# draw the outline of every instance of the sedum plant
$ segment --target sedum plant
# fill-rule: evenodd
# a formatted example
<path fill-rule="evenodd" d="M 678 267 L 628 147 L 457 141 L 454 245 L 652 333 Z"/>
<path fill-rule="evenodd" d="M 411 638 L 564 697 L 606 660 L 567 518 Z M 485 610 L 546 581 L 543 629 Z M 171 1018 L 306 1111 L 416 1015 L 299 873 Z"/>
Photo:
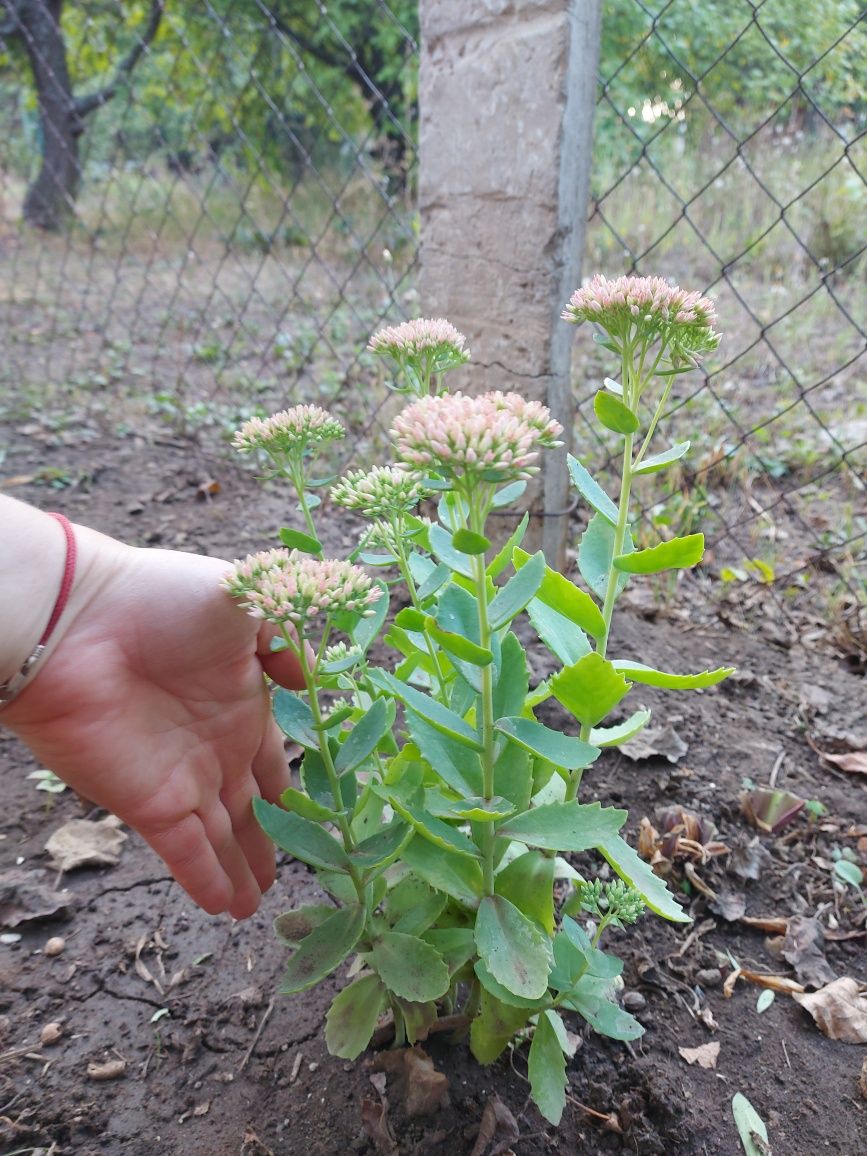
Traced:
<path fill-rule="evenodd" d="M 568 459 L 572 480 L 593 513 L 579 543 L 577 582 L 522 549 L 527 515 L 498 550 L 486 535 L 491 512 L 515 502 L 562 431 L 545 407 L 511 392 L 474 397 L 445 391 L 444 377 L 469 358 L 463 337 L 445 321 L 416 320 L 378 333 L 368 347 L 392 361 L 396 389 L 412 399 L 392 423 L 393 464 L 349 472 L 331 488 L 331 500 L 364 520 L 359 546 L 348 560 L 324 560 L 310 504 L 310 462 L 324 442 L 343 435 L 339 423 L 313 406 L 245 424 L 234 440 L 242 451 L 264 451 L 295 489 L 306 531 L 282 530 L 283 546 L 237 562 L 223 585 L 251 613 L 279 626 L 278 644 L 295 652 L 304 673 L 305 692 L 275 691 L 273 708 L 281 729 L 304 749 L 299 786 L 285 790 L 279 805 L 256 799 L 255 816 L 277 846 L 313 868 L 329 901 L 288 911 L 276 919 L 276 934 L 291 952 L 281 990 L 288 995 L 314 986 L 350 959 L 349 978 L 326 1014 L 326 1042 L 332 1053 L 351 1060 L 364 1052 L 383 1013 L 391 1015 L 397 1044 L 424 1039 L 442 1015 L 464 1026 L 477 1061 L 488 1065 L 510 1046 L 529 1038 L 528 1069 L 533 1098 L 548 1121 L 558 1123 L 565 1105 L 570 1038 L 562 1017 L 575 1013 L 603 1035 L 630 1041 L 643 1029 L 617 1002 L 622 963 L 606 949 L 610 932 L 636 921 L 647 908 L 673 922 L 687 919 L 678 903 L 621 834 L 628 813 L 587 797 L 583 776 L 603 751 L 635 736 L 651 717 L 645 709 L 625 715 L 624 702 L 635 684 L 683 690 L 711 687 L 731 672 L 669 673 L 608 651 L 612 611 L 632 576 L 695 565 L 702 557 L 703 537 L 696 533 L 637 551 L 628 527 L 634 478 L 667 467 L 687 451 L 685 442 L 649 455 L 673 381 L 718 344 L 711 302 L 652 278 L 597 279 L 573 295 L 563 318 L 596 325 L 600 341 L 619 359 L 619 383 L 608 378 L 595 400 L 596 417 L 622 448 L 620 496 L 612 499 L 574 456 Z M 523 642 L 532 629 L 557 665 L 553 674 L 533 685 Z M 572 720 L 563 727 L 550 727 L 552 699 Z M 418 515 L 421 500 L 435 504 L 435 520 Z M 578 870 L 567 857 L 587 852 Z"/>

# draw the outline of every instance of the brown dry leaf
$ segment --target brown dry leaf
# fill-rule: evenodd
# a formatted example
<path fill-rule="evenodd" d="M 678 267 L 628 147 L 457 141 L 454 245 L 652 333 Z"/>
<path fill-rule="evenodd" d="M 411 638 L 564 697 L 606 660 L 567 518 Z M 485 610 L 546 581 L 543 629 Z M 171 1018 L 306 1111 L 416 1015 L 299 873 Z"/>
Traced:
<path fill-rule="evenodd" d="M 797 979 L 806 987 L 821 988 L 836 979 L 837 975 L 830 966 L 824 954 L 824 934 L 822 926 L 816 918 L 795 915 L 789 920 L 782 949 L 782 956 L 793 967 Z"/>
<path fill-rule="evenodd" d="M 745 925 L 772 934 L 785 935 L 788 925 L 789 917 L 757 916 L 750 916 L 742 915 L 739 921 Z"/>
<path fill-rule="evenodd" d="M 757 973 L 747 970 L 737 968 L 727 976 L 723 986 L 724 997 L 730 998 L 739 979 L 776 991 L 793 995 L 803 993 L 805 989 L 802 985 L 786 977 L 771 974 Z"/>
<path fill-rule="evenodd" d="M 486 1104 L 478 1134 L 470 1156 L 494 1156 L 505 1151 L 518 1140 L 520 1134 L 518 1125 L 510 1109 L 494 1095 Z M 496 1140 L 493 1150 L 488 1154 L 488 1146 Z"/>
<path fill-rule="evenodd" d="M 697 1065 L 705 1069 L 715 1069 L 719 1055 L 720 1049 L 720 1041 L 711 1041 L 692 1048 L 678 1047 L 679 1054 L 691 1065 Z"/>
<path fill-rule="evenodd" d="M 433 1062 L 423 1049 L 417 1046 L 384 1053 L 375 1058 L 373 1068 L 375 1072 L 385 1072 L 394 1081 L 397 1095 L 403 1099 L 405 1113 L 410 1117 L 418 1117 L 432 1115 L 448 1104 L 448 1078 L 434 1068 Z"/>
<path fill-rule="evenodd" d="M 844 977 L 831 982 L 815 993 L 797 994 L 793 997 L 812 1017 L 823 1034 L 837 1041 L 856 1044 L 867 1044 L 867 986 L 850 977 Z"/>
<path fill-rule="evenodd" d="M 826 761 L 849 773 L 867 775 L 867 751 L 854 751 L 841 754 L 826 753 L 819 751 L 820 756 Z"/>
<path fill-rule="evenodd" d="M 119 829 L 121 821 L 114 816 L 110 815 L 96 822 L 82 819 L 74 819 L 67 822 L 52 833 L 45 845 L 54 865 L 59 871 L 64 872 L 87 866 L 109 865 L 114 866 L 118 864 L 122 846 L 127 838 L 127 834 Z"/>
<path fill-rule="evenodd" d="M 249 1125 L 245 1127 L 243 1140 L 239 1156 L 275 1156 L 274 1152 L 261 1141 L 255 1131 Z"/>
<path fill-rule="evenodd" d="M 115 1079 L 125 1075 L 127 1066 L 126 1061 L 119 1059 L 115 1059 L 100 1063 L 92 1062 L 87 1065 L 87 1074 L 89 1078 L 95 1081 L 107 1081 Z"/>
<path fill-rule="evenodd" d="M 214 479 L 208 478 L 203 481 L 197 486 L 196 493 L 197 500 L 205 500 L 220 493 L 222 488 L 220 483 Z"/>
<path fill-rule="evenodd" d="M 69 890 L 55 890 L 42 882 L 46 875 L 44 871 L 30 871 L 16 868 L 0 873 L 0 927 L 13 928 L 26 923 L 58 918 L 70 918 L 77 900 Z"/>
<path fill-rule="evenodd" d="M 377 1152 L 384 1153 L 390 1156 L 398 1152 L 398 1147 L 392 1134 L 387 1117 L 387 1103 L 380 1103 L 369 1098 L 363 1098 L 361 1107 L 362 1128 L 372 1142 Z"/>
<path fill-rule="evenodd" d="M 688 745 L 676 731 L 671 724 L 658 728 L 648 728 L 632 739 L 620 745 L 618 752 L 633 761 L 640 761 L 661 756 L 674 765 L 688 752 Z"/>

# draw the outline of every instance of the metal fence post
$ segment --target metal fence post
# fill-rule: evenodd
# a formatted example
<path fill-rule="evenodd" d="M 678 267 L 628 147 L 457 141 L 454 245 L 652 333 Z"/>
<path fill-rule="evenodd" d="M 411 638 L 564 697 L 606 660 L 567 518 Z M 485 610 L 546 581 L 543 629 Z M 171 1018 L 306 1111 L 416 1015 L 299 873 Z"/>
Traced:
<path fill-rule="evenodd" d="M 564 426 L 567 446 L 571 440 L 573 411 L 570 371 L 571 329 L 557 318 L 579 278 L 588 194 L 594 101 L 600 30 L 601 0 L 475 4 L 467 0 L 421 0 L 421 21 L 419 198 L 422 226 L 421 296 L 425 313 L 446 315 L 466 336 L 474 357 L 462 383 L 472 389 L 509 388 L 546 402 Z M 533 527 L 552 565 L 565 563 L 567 487 L 563 451 L 548 456 L 542 487 L 535 486 L 534 505 L 542 505 L 544 529 Z"/>

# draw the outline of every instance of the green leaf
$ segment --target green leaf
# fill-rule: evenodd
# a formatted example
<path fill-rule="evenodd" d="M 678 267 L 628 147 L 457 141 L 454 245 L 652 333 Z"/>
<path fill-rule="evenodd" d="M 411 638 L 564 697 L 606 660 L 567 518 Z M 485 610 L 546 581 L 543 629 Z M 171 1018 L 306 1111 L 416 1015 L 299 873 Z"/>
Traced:
<path fill-rule="evenodd" d="M 562 933 L 576 949 L 580 952 L 584 959 L 588 973 L 603 979 L 613 979 L 619 977 L 623 970 L 623 961 L 593 946 L 589 937 L 582 927 L 574 920 L 566 915 L 562 922 Z"/>
<path fill-rule="evenodd" d="M 474 970 L 482 987 L 499 1001 L 512 1007 L 521 1008 L 531 1011 L 538 1011 L 549 1002 L 548 992 L 542 997 L 531 999 L 516 995 L 496 980 L 494 978 L 481 960 L 477 960 L 474 965 Z"/>
<path fill-rule="evenodd" d="M 465 835 L 445 822 L 421 809 L 403 801 L 396 795 L 388 794 L 388 800 L 394 810 L 414 828 L 417 833 L 437 846 L 452 853 L 477 859 L 481 854 L 478 847 Z"/>
<path fill-rule="evenodd" d="M 724 667 L 689 675 L 679 675 L 663 672 L 640 663 L 629 660 L 612 660 L 612 666 L 630 680 L 641 684 L 669 689 L 682 690 L 702 689 L 716 685 L 734 673 L 735 667 Z"/>
<path fill-rule="evenodd" d="M 452 739 L 435 728 L 414 711 L 407 709 L 405 713 L 405 721 L 410 735 L 424 758 L 437 775 L 453 790 L 464 796 L 479 796 L 483 789 L 482 769 L 478 755 L 469 753 L 463 743 Z"/>
<path fill-rule="evenodd" d="M 496 630 L 510 623 L 525 607 L 538 590 L 544 576 L 546 566 L 544 556 L 540 550 L 499 590 L 488 608 L 490 627 Z"/>
<path fill-rule="evenodd" d="M 495 728 L 520 746 L 560 767 L 571 770 L 584 768 L 590 765 L 599 755 L 599 749 L 580 739 L 550 729 L 538 722 L 520 717 L 506 717 L 495 721 Z"/>
<path fill-rule="evenodd" d="M 448 927 L 450 928 L 432 928 L 424 932 L 420 937 L 426 942 L 433 946 L 446 962 L 451 974 L 455 973 L 475 955 L 475 942 L 472 929 L 468 928 Z"/>
<path fill-rule="evenodd" d="M 291 528 L 283 527 L 279 533 L 281 544 L 290 549 L 296 549 L 308 554 L 322 556 L 322 546 L 316 537 Z"/>
<path fill-rule="evenodd" d="M 651 718 L 651 711 L 644 709 L 635 712 L 622 723 L 606 728 L 601 727 L 592 729 L 588 740 L 594 745 L 603 748 L 615 746 L 628 741 L 640 732 Z"/>
<path fill-rule="evenodd" d="M 555 1126 L 559 1125 L 566 1103 L 566 1059 L 560 1045 L 552 1020 L 558 1013 L 549 1009 L 539 1015 L 528 1057 L 528 1073 L 532 1097 L 543 1116 Z"/>
<path fill-rule="evenodd" d="M 294 812 L 306 819 L 319 823 L 326 821 L 334 821 L 337 817 L 337 812 L 317 802 L 307 794 L 294 788 L 287 788 L 281 793 L 280 800 L 281 806 L 287 810 Z"/>
<path fill-rule="evenodd" d="M 285 810 L 260 798 L 254 798 L 253 803 L 254 814 L 265 833 L 283 850 L 311 866 L 328 870 L 348 872 L 349 860 L 342 845 L 317 824 Z"/>
<path fill-rule="evenodd" d="M 764 1122 L 748 1099 L 739 1092 L 732 1097 L 732 1111 L 736 1127 L 746 1156 L 770 1156 L 770 1148 L 767 1128 Z"/>
<path fill-rule="evenodd" d="M 553 892 L 555 866 L 554 859 L 536 850 L 530 850 L 514 859 L 495 876 L 495 892 L 508 900 L 526 916 L 543 927 L 552 936 L 555 927 Z"/>
<path fill-rule="evenodd" d="M 452 535 L 445 528 L 437 524 L 433 524 L 429 531 L 431 550 L 434 555 L 452 571 L 469 578 L 473 578 L 473 571 L 471 558 L 454 547 Z"/>
<path fill-rule="evenodd" d="M 515 501 L 519 500 L 525 491 L 527 486 L 527 481 L 520 480 L 511 483 L 505 486 L 495 494 L 492 503 L 492 508 L 501 508 L 510 504 Z"/>
<path fill-rule="evenodd" d="M 332 1002 L 326 1017 L 325 1039 L 329 1054 L 348 1060 L 354 1060 L 365 1050 L 371 1039 L 379 1017 L 385 1006 L 385 989 L 378 975 L 364 975 L 355 980 L 341 991 Z"/>
<path fill-rule="evenodd" d="M 431 697 L 403 683 L 387 672 L 376 669 L 369 672 L 370 681 L 379 689 L 397 698 L 428 721 L 434 728 L 475 750 L 480 751 L 482 747 L 477 734 L 464 720 Z"/>
<path fill-rule="evenodd" d="M 610 662 L 594 652 L 585 656 L 575 664 L 562 670 L 550 680 L 550 689 L 559 702 L 574 715 L 583 726 L 593 726 L 602 720 L 621 700 L 629 691 L 630 685 L 622 675 L 615 671 Z"/>
<path fill-rule="evenodd" d="M 495 763 L 494 770 L 494 789 L 496 794 L 509 800 L 521 812 L 529 806 L 533 785 L 533 772 L 530 753 L 524 748 L 514 743 L 505 743 Z"/>
<path fill-rule="evenodd" d="M 308 704 L 294 693 L 279 687 L 273 697 L 273 714 L 278 725 L 286 736 L 305 747 L 318 749 L 319 739 L 312 713 Z"/>
<path fill-rule="evenodd" d="M 482 535 L 465 528 L 460 528 L 452 535 L 452 544 L 455 549 L 467 555 L 483 555 L 491 546 L 490 540 Z"/>
<path fill-rule="evenodd" d="M 335 908 L 331 905 L 317 904 L 290 910 L 276 917 L 273 922 L 274 931 L 280 941 L 285 944 L 294 948 L 318 926 L 333 914 Z"/>
<path fill-rule="evenodd" d="M 649 864 L 642 860 L 631 846 L 618 835 L 609 835 L 595 845 L 614 870 L 641 895 L 648 907 L 661 916 L 674 922 L 691 922 L 690 918 L 676 902 L 665 884 L 652 870 Z"/>
<path fill-rule="evenodd" d="M 433 618 L 428 618 L 427 623 L 427 630 L 429 634 L 447 653 L 475 666 L 482 667 L 490 665 L 493 660 L 493 654 L 491 650 L 478 645 L 462 635 L 441 629 Z"/>
<path fill-rule="evenodd" d="M 530 601 L 526 609 L 531 622 L 544 645 L 565 665 L 571 665 L 590 652 L 591 648 L 586 635 L 575 623 L 535 598 Z"/>
<path fill-rule="evenodd" d="M 402 859 L 412 872 L 427 882 L 430 886 L 473 908 L 483 893 L 483 877 L 481 864 L 478 859 L 453 854 L 421 836 L 417 834 L 402 851 Z"/>
<path fill-rule="evenodd" d="M 524 648 L 515 634 L 510 631 L 503 638 L 501 646 L 501 664 L 500 674 L 493 691 L 493 706 L 494 718 L 520 714 L 527 696 L 529 685 L 529 676 Z"/>
<path fill-rule="evenodd" d="M 470 1030 L 470 1048 L 473 1055 L 478 1062 L 484 1065 L 490 1064 L 499 1057 L 518 1031 L 524 1027 L 529 1017 L 528 1009 L 512 1006 L 499 1000 L 482 986 L 479 1014 L 473 1020 Z"/>
<path fill-rule="evenodd" d="M 486 573 L 492 579 L 496 579 L 510 562 L 514 548 L 520 545 L 525 535 L 529 522 L 529 514 L 525 513 L 516 528 L 488 565 Z"/>
<path fill-rule="evenodd" d="M 857 864 L 846 859 L 841 858 L 835 861 L 833 870 L 836 877 L 844 882 L 859 889 L 864 881 L 864 875 L 861 869 Z"/>
<path fill-rule="evenodd" d="M 633 1016 L 619 1007 L 609 996 L 612 981 L 591 975 L 584 975 L 578 981 L 570 996 L 564 1002 L 564 1006 L 576 1011 L 599 1033 L 618 1040 L 627 1041 L 635 1039 L 644 1034 L 644 1028 Z"/>
<path fill-rule="evenodd" d="M 590 596 L 576 586 L 558 571 L 546 566 L 543 580 L 534 599 L 540 601 L 596 638 L 605 636 L 605 621 L 599 608 Z M 513 553 L 514 564 L 517 568 L 524 565 L 530 556 L 523 550 L 516 549 Z"/>
<path fill-rule="evenodd" d="M 311 749 L 306 752 L 301 765 L 300 772 L 302 783 L 308 796 L 323 808 L 330 810 L 334 808 L 335 802 L 323 757 L 318 749 Z M 346 806 L 348 800 L 344 799 L 341 791 L 341 802 Z"/>
<path fill-rule="evenodd" d="M 657 573 L 672 569 L 693 567 L 702 559 L 704 551 L 704 534 L 698 533 L 676 538 L 661 543 L 654 547 L 620 555 L 614 559 L 614 567 L 621 571 L 644 574 Z"/>
<path fill-rule="evenodd" d="M 648 474 L 662 470 L 685 456 L 690 447 L 690 441 L 684 441 L 676 444 L 667 450 L 651 457 L 645 459 L 633 468 L 633 476 Z"/>
<path fill-rule="evenodd" d="M 349 632 L 352 642 L 361 648 L 362 652 L 366 652 L 373 641 L 379 633 L 389 610 L 389 596 L 388 587 L 380 581 L 373 584 L 380 590 L 380 596 L 371 608 L 372 612 L 368 617 L 359 616 Z"/>
<path fill-rule="evenodd" d="M 442 562 L 433 568 L 431 572 L 418 587 L 417 594 L 419 601 L 423 603 L 434 594 L 450 579 L 451 573 L 451 569 Z"/>
<path fill-rule="evenodd" d="M 393 701 L 378 698 L 354 727 L 340 747 L 335 760 L 335 770 L 340 774 L 356 769 L 374 752 L 383 736 L 390 731 L 395 719 L 396 709 Z"/>
<path fill-rule="evenodd" d="M 569 472 L 573 483 L 577 489 L 594 511 L 601 515 L 612 527 L 616 526 L 618 518 L 618 510 L 616 505 L 600 486 L 595 481 L 586 469 L 576 458 L 569 454 L 567 458 Z"/>
<path fill-rule="evenodd" d="M 605 598 L 608 582 L 608 577 L 613 563 L 615 530 L 601 515 L 595 514 L 580 539 L 578 555 L 578 564 L 580 572 L 590 588 L 602 602 Z M 628 581 L 628 574 L 619 571 L 616 580 L 616 590 L 618 597 Z M 631 536 L 627 530 L 624 540 L 622 557 L 631 552 L 635 548 Z"/>
<path fill-rule="evenodd" d="M 420 1040 L 426 1039 L 431 1027 L 438 1020 L 438 1009 L 435 1001 L 428 1001 L 423 1003 L 404 1000 L 399 997 L 394 997 L 398 1005 L 400 1012 L 403 1017 L 407 1041 L 411 1046 Z"/>
<path fill-rule="evenodd" d="M 775 999 L 775 992 L 771 989 L 764 989 L 759 995 L 756 1004 L 756 1010 L 758 1014 L 764 1013 L 771 1005 Z"/>
<path fill-rule="evenodd" d="M 430 888 L 421 880 L 411 874 L 406 877 L 405 881 L 423 886 L 428 893 L 410 909 L 406 911 L 392 923 L 392 930 L 417 936 L 428 930 L 441 914 L 448 900 L 447 896 Z"/>
<path fill-rule="evenodd" d="M 440 998 L 448 990 L 450 983 L 449 971 L 441 955 L 427 942 L 414 936 L 398 932 L 384 932 L 375 940 L 372 950 L 364 956 L 373 969 L 377 972 L 388 989 L 404 999 L 414 1002 L 424 1002 Z"/>
<path fill-rule="evenodd" d="M 628 811 L 614 808 L 602 808 L 600 803 L 582 804 L 572 800 L 565 802 L 544 804 L 506 821 L 497 831 L 498 837 L 508 838 L 532 846 L 560 852 L 578 852 L 599 846 L 604 841 L 615 838 L 628 817 Z"/>
<path fill-rule="evenodd" d="M 336 909 L 331 916 L 315 928 L 302 941 L 290 960 L 279 988 L 280 994 L 291 994 L 305 990 L 319 982 L 339 965 L 354 947 L 361 935 L 365 922 L 365 910 L 358 904 Z"/>
<path fill-rule="evenodd" d="M 602 390 L 595 395 L 594 402 L 594 411 L 599 421 L 609 430 L 624 435 L 635 433 L 640 425 L 638 417 L 624 402 L 609 392 Z"/>
<path fill-rule="evenodd" d="M 529 998 L 537 998 L 545 994 L 550 963 L 548 937 L 516 907 L 502 896 L 485 896 L 480 903 L 475 925 L 475 937 L 479 955 L 494 978 L 515 994 Z"/>
<path fill-rule="evenodd" d="M 358 843 L 354 851 L 350 853 L 350 859 L 361 872 L 365 874 L 383 867 L 394 861 L 412 837 L 414 829 L 404 822 L 394 820 L 381 830 Z"/>
<path fill-rule="evenodd" d="M 461 821 L 493 822 L 507 817 L 515 812 L 515 806 L 505 798 L 495 797 L 488 800 L 483 797 L 472 797 L 453 800 L 437 792 L 428 790 L 425 794 L 425 807 L 429 814 L 446 820 Z"/>

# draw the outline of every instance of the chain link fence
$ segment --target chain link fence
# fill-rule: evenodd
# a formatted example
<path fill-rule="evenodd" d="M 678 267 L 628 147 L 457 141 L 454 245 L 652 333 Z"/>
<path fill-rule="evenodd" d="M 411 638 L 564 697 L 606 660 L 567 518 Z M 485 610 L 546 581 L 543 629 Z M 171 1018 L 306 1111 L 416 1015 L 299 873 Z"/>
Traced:
<path fill-rule="evenodd" d="M 586 268 L 665 275 L 690 288 L 701 288 L 716 299 L 725 340 L 703 374 L 687 376 L 667 420 L 674 439 L 693 438 L 690 472 L 664 476 L 646 493 L 645 518 L 656 525 L 702 523 L 727 589 L 728 616 L 742 623 L 751 604 L 760 603 L 783 637 L 808 634 L 830 615 L 842 624 L 847 648 L 864 653 L 867 528 L 867 355 L 867 307 L 864 221 L 867 217 L 867 9 L 857 0 L 819 0 L 807 14 L 784 0 L 744 0 L 723 4 L 708 0 L 607 0 L 604 18 Z M 578 357 L 579 445 L 593 438 L 591 385 L 603 370 L 599 353 L 582 333 Z"/>
<path fill-rule="evenodd" d="M 192 6 L 156 0 L 62 5 L 60 0 L 0 0 L 0 421 L 99 419 L 121 432 L 140 419 L 186 432 L 230 430 L 244 417 L 311 400 L 337 411 L 352 433 L 345 448 L 359 460 L 371 459 L 385 426 L 383 368 L 362 351 L 376 326 L 424 311 L 414 289 L 419 243 L 415 208 L 418 15 L 416 0 L 337 0 L 315 3 L 214 0 Z M 725 337 L 721 352 L 671 406 L 669 431 L 696 442 L 688 472 L 662 474 L 644 494 L 646 524 L 708 527 L 733 621 L 754 602 L 802 634 L 831 614 L 863 650 L 867 513 L 864 470 L 867 447 L 865 210 L 867 206 L 867 18 L 862 0 L 815 0 L 807 19 L 794 0 L 605 0 L 586 271 L 657 273 L 715 296 Z M 582 328 L 575 356 L 579 452 L 603 471 L 608 460 L 588 418 L 594 384 L 610 370 Z"/>

